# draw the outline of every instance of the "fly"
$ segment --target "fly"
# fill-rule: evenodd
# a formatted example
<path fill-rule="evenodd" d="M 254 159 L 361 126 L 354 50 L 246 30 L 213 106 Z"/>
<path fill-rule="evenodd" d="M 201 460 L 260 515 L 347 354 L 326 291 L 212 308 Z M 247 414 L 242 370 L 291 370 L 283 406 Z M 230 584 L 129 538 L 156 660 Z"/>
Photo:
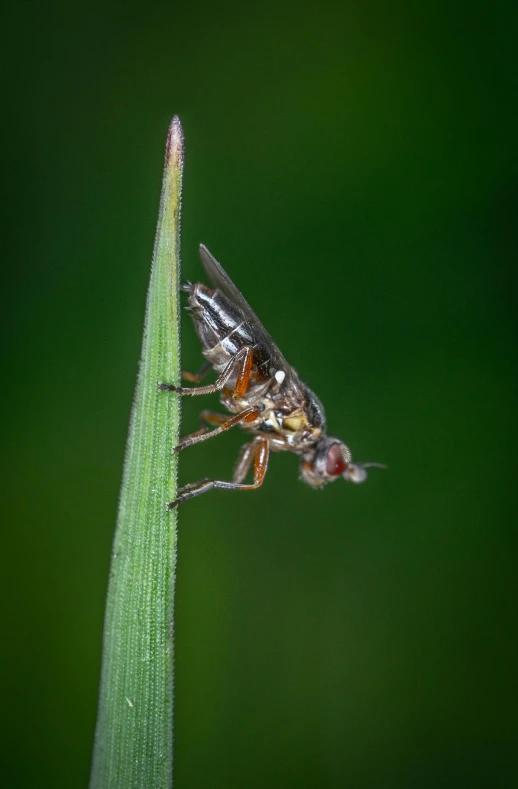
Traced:
<path fill-rule="evenodd" d="M 193 383 L 200 383 L 212 367 L 218 375 L 216 382 L 207 386 L 186 387 L 163 383 L 157 385 L 160 391 L 173 391 L 185 396 L 196 396 L 220 392 L 220 401 L 232 416 L 203 409 L 200 415 L 201 429 L 183 438 L 173 451 L 178 452 L 189 446 L 208 440 L 238 424 L 254 438 L 242 447 L 235 468 L 232 481 L 222 481 L 208 478 L 186 485 L 179 490 L 177 499 L 166 506 L 170 510 L 187 500 L 214 489 L 237 490 L 254 490 L 262 485 L 267 469 L 270 451 L 290 451 L 300 457 L 300 478 L 315 489 L 340 478 L 356 483 L 364 482 L 369 466 L 385 467 L 376 463 L 353 463 L 350 450 L 342 441 L 327 435 L 324 409 L 318 398 L 300 379 L 293 367 L 289 365 L 275 343 L 231 279 L 205 246 L 200 244 L 200 258 L 212 287 L 199 283 L 182 286 L 188 294 L 189 307 L 206 362 L 197 374 L 183 373 L 183 378 Z M 246 476 L 253 464 L 253 483 L 245 483 Z"/>

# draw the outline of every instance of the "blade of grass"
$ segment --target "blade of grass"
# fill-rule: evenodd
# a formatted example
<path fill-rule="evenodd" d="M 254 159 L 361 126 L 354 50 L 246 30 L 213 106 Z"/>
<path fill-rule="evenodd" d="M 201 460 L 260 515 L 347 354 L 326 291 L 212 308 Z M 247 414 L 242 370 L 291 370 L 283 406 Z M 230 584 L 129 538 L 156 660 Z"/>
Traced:
<path fill-rule="evenodd" d="M 165 504 L 176 497 L 177 479 L 177 460 L 170 449 L 179 442 L 180 398 L 174 394 L 157 392 L 157 381 L 180 383 L 179 305 L 180 217 L 183 158 L 183 134 L 179 119 L 175 116 L 169 128 L 159 215 L 147 302 L 141 361 L 129 431 L 106 608 L 102 670 L 90 789 L 168 788 L 173 784 L 173 614 L 177 540 L 177 510 L 167 513 Z"/>

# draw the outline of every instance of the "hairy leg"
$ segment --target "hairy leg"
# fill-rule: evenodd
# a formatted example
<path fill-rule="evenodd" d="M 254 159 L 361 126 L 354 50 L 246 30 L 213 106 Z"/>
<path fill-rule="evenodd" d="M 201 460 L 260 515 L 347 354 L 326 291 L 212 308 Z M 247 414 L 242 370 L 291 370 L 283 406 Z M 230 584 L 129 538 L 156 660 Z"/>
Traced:
<path fill-rule="evenodd" d="M 233 374 L 237 372 L 237 379 L 233 394 L 238 397 L 246 391 L 249 382 L 253 356 L 252 347 L 246 346 L 239 350 L 237 354 L 232 358 L 217 379 L 215 383 L 207 386 L 193 387 L 184 387 L 163 383 L 158 384 L 159 391 L 174 391 L 181 395 L 194 396 L 214 393 L 221 390 Z"/>
<path fill-rule="evenodd" d="M 269 442 L 265 439 L 260 439 L 250 445 L 254 448 L 253 456 L 254 462 L 254 482 L 250 484 L 244 484 L 236 482 L 229 482 L 211 479 L 203 479 L 195 483 L 188 484 L 180 489 L 177 499 L 167 505 L 167 509 L 171 510 L 188 499 L 196 497 L 213 489 L 236 490 L 254 490 L 260 487 L 263 483 L 268 464 L 269 452 Z"/>
<path fill-rule="evenodd" d="M 185 448 L 194 444 L 202 442 L 214 437 L 236 425 L 242 422 L 248 423 L 252 422 L 256 419 L 260 412 L 259 407 L 251 407 L 244 410 L 238 414 L 224 421 L 220 426 L 211 431 L 207 432 L 201 429 L 195 433 L 189 435 L 183 438 L 177 446 L 172 451 L 178 452 Z M 221 417 L 218 413 L 217 418 Z"/>

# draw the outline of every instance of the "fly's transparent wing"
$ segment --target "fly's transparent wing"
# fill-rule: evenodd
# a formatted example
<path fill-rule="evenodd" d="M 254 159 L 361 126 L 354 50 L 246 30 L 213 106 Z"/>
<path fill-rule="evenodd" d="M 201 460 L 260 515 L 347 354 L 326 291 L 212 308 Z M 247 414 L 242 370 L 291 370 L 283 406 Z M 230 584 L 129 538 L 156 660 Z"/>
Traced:
<path fill-rule="evenodd" d="M 265 337 L 271 347 L 272 355 L 278 359 L 278 365 L 280 368 L 282 362 L 282 368 L 287 375 L 293 372 L 291 367 L 284 358 L 278 347 L 264 327 L 259 319 L 241 293 L 220 264 L 213 256 L 204 244 L 200 244 L 199 250 L 201 260 L 211 284 L 227 297 L 233 304 L 239 308 L 246 318 L 256 325 L 258 329 Z"/>
<path fill-rule="evenodd" d="M 201 260 L 211 284 L 226 296 L 234 305 L 238 306 L 245 316 L 260 326 L 264 331 L 264 328 L 256 315 L 239 290 L 232 281 L 221 265 L 210 252 L 205 245 L 200 244 L 199 250 Z"/>

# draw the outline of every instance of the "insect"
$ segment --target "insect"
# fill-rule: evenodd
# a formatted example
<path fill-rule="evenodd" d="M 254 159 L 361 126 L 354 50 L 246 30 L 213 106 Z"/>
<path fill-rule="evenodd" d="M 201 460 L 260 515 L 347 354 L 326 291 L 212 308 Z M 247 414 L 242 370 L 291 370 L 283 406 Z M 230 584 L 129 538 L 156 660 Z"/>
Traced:
<path fill-rule="evenodd" d="M 243 296 L 219 263 L 204 245 L 200 245 L 200 258 L 212 287 L 189 283 L 181 288 L 189 294 L 187 308 L 191 313 L 206 361 L 198 373 L 182 373 L 184 379 L 199 384 L 212 367 L 219 374 L 216 383 L 207 386 L 187 387 L 158 383 L 159 390 L 176 392 L 181 395 L 192 396 L 220 392 L 221 403 L 233 416 L 223 415 L 206 409 L 200 413 L 201 429 L 183 438 L 173 451 L 178 452 L 189 446 L 205 441 L 239 425 L 253 436 L 251 442 L 244 445 L 237 460 L 232 481 L 223 481 L 207 478 L 181 487 L 176 500 L 167 505 L 169 511 L 187 500 L 214 489 L 237 490 L 254 490 L 262 485 L 267 469 L 270 451 L 291 451 L 300 457 L 300 478 L 315 489 L 340 478 L 356 483 L 364 482 L 369 466 L 385 467 L 376 463 L 353 463 L 350 450 L 343 442 L 326 434 L 326 423 L 323 406 L 317 397 L 300 379 L 296 371 L 288 363 Z M 244 482 L 252 463 L 254 479 L 249 485 Z"/>

